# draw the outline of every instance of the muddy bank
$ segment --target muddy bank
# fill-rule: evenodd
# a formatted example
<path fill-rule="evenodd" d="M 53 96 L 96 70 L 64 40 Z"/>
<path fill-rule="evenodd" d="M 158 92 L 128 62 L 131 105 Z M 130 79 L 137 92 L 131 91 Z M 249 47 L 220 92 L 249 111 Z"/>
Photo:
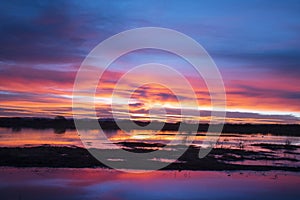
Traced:
<path fill-rule="evenodd" d="M 285 160 L 291 162 L 299 163 L 299 160 L 292 158 L 287 158 L 277 157 L 270 153 L 266 152 L 246 151 L 242 149 L 224 149 L 220 148 L 214 149 L 203 159 L 198 159 L 199 147 L 191 146 L 176 162 L 171 164 L 163 169 L 168 170 L 244 170 L 265 171 L 272 170 L 295 171 L 300 172 L 300 167 L 291 166 L 269 165 L 264 165 L 265 161 L 279 161 Z M 23 167 L 39 167 L 62 168 L 96 168 L 94 167 L 109 168 L 92 156 L 89 151 L 83 148 L 73 146 L 69 147 L 57 147 L 46 145 L 42 146 L 32 147 L 4 147 L 0 148 L 0 166 Z M 105 158 L 111 162 L 118 162 L 122 168 L 126 168 L 126 161 L 130 158 L 123 158 L 118 155 L 118 150 L 104 149 L 92 149 L 104 155 L 110 155 Z M 145 145 L 138 143 L 119 143 L 127 151 L 142 153 L 146 153 L 155 150 L 155 147 L 160 148 L 162 144 L 147 144 L 153 149 L 144 149 Z M 165 162 L 166 159 L 171 159 L 175 156 L 174 151 L 166 151 L 161 155 L 166 155 L 166 157 L 154 158 L 143 161 L 150 165 L 155 165 L 156 162 Z M 262 160 L 261 164 L 247 164 L 247 161 L 253 161 Z M 233 164 L 236 162 L 241 162 L 245 164 Z M 173 148 L 181 148 L 180 146 Z"/>

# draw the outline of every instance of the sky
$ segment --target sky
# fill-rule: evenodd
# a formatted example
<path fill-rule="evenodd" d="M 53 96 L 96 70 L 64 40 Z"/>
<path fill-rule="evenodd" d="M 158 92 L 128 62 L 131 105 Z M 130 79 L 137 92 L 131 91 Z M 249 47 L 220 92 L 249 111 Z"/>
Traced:
<path fill-rule="evenodd" d="M 216 64 L 223 78 L 227 99 L 227 122 L 236 123 L 300 123 L 300 1 L 213 1 L 105 1 L 12 1 L 1 1 L 0 15 L 0 117 L 52 117 L 58 115 L 72 117 L 72 90 L 77 71 L 85 58 L 94 47 L 104 40 L 116 34 L 129 29 L 144 27 L 160 27 L 172 29 L 184 33 L 195 40 L 204 47 Z M 207 88 L 201 77 L 197 77 L 189 63 L 170 53 L 150 49 L 130 53 L 119 58 L 112 64 L 101 78 L 96 95 L 96 110 L 99 117 L 108 118 L 112 116 L 111 101 L 112 93 L 117 82 L 127 71 L 140 64 L 156 62 L 171 66 L 185 76 L 196 92 L 199 107 L 191 106 L 191 97 L 185 93 L 185 89 L 177 79 L 158 70 L 145 72 L 126 77 L 117 95 L 118 107 L 114 112 L 118 118 L 123 119 L 130 117 L 131 119 L 146 120 L 151 116 L 158 120 L 165 120 L 160 111 L 164 107 L 168 121 L 177 121 L 180 116 L 179 108 L 182 104 L 186 109 L 199 110 L 202 121 L 206 122 L 209 118 L 211 105 Z M 127 103 L 121 99 L 138 81 L 150 77 L 170 80 L 170 84 L 180 90 L 180 94 L 174 94 L 166 87 L 156 84 L 149 84 L 136 88 L 131 97 L 132 101 L 129 106 L 130 114 L 124 114 Z M 200 120 L 192 116 L 184 116 L 185 119 Z M 179 105 L 177 95 L 185 99 Z M 91 115 L 82 111 L 82 117 L 88 117 Z M 156 112 L 148 114 L 151 107 Z"/>

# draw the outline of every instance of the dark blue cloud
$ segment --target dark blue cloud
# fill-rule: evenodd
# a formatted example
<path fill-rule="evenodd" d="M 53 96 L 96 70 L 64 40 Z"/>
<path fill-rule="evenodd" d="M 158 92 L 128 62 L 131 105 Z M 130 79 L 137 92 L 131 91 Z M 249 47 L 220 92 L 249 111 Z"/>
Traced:
<path fill-rule="evenodd" d="M 0 10 L 0 47 L 0 60 L 5 61 L 39 63 L 54 63 L 77 62 L 81 62 L 87 54 L 96 44 L 110 35 L 117 26 L 116 19 L 121 22 L 118 12 L 111 16 L 109 11 L 115 11 L 105 7 L 104 4 L 96 9 L 92 9 L 88 6 L 83 5 L 78 2 L 62 1 L 31 1 L 27 2 L 19 1 L 10 1 L 1 4 Z"/>
<path fill-rule="evenodd" d="M 299 75 L 300 29 L 299 25 L 300 13 L 300 1 L 253 1 L 249 2 L 231 1 L 222 2 L 218 1 L 182 1 L 172 2 L 164 1 L 155 3 L 147 1 L 65 1 L 35 1 L 7 1 L 1 3 L 0 12 L 0 57 L 1 61 L 30 62 L 43 63 L 80 62 L 95 45 L 111 35 L 127 29 L 145 26 L 159 26 L 176 29 L 191 36 L 201 43 L 213 56 L 222 69 L 239 62 L 240 66 L 255 65 L 281 71 L 296 71 Z"/>
<path fill-rule="evenodd" d="M 273 99 L 280 98 L 285 99 L 296 100 L 300 102 L 300 90 L 298 91 L 290 91 L 281 89 L 271 88 L 265 88 L 256 86 L 242 85 L 236 85 L 238 89 L 234 91 L 228 91 L 227 94 L 241 95 L 242 96 L 247 97 L 251 97 L 264 98 L 262 97 L 269 98 L 275 98 Z"/>

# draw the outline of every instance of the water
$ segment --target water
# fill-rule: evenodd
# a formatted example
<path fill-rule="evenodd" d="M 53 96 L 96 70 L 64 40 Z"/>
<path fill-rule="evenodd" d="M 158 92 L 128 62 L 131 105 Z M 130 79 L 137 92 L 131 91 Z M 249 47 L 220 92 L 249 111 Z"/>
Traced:
<path fill-rule="evenodd" d="M 53 131 L 55 130 L 49 129 L 38 130 L 36 129 L 23 129 L 16 131 L 6 128 L 0 128 L 0 147 L 15 147 L 34 146 L 38 146 L 46 144 L 57 146 L 73 146 L 71 145 L 79 146 L 83 146 L 79 137 L 77 134 L 76 130 L 69 130 L 62 134 L 58 134 Z"/>
<path fill-rule="evenodd" d="M 288 142 L 296 147 L 300 147 L 300 137 L 290 136 L 280 136 L 268 134 L 222 134 L 214 148 L 229 149 L 240 149 L 240 150 L 257 152 L 261 154 L 260 158 L 256 157 L 246 157 L 242 160 L 229 161 L 230 163 L 252 165 L 279 166 L 283 166 L 300 167 L 300 148 L 290 149 L 284 148 L 284 145 Z M 0 128 L 0 147 L 26 147 L 43 145 L 64 146 L 73 146 L 84 147 L 76 130 L 67 130 L 63 133 L 58 133 L 50 129 L 43 130 L 31 129 L 22 129 L 17 131 L 11 130 L 13 129 Z M 169 142 L 175 140 L 174 144 L 180 144 L 182 139 L 183 140 L 190 136 L 188 136 L 183 132 L 180 136 L 176 136 L 177 132 L 171 131 L 163 131 L 158 132 L 147 130 L 135 130 L 128 132 L 126 132 L 119 130 L 105 132 L 108 139 L 107 143 L 130 142 L 151 143 L 167 144 Z M 87 130 L 88 138 L 84 141 L 86 147 L 92 147 L 105 149 L 111 148 L 110 144 L 99 146 L 97 141 L 105 139 L 103 138 L 99 138 L 99 134 L 97 130 Z M 203 134 L 199 134 L 195 138 L 193 145 L 203 147 L 202 142 L 206 136 Z M 283 148 L 273 148 L 274 149 L 267 148 L 259 144 L 270 144 L 283 146 Z M 161 147 L 145 146 L 141 148 L 156 150 Z M 263 159 L 263 155 L 272 159 Z"/>
<path fill-rule="evenodd" d="M 34 146 L 44 145 L 45 144 L 57 146 L 75 146 L 84 147 L 76 130 L 67 130 L 63 133 L 55 133 L 55 131 L 51 129 L 44 129 L 40 130 L 34 129 L 23 129 L 16 131 L 6 128 L 0 128 L 0 147 L 11 147 Z M 241 149 L 240 145 L 243 144 L 243 149 L 248 150 L 259 150 L 266 151 L 266 149 L 255 146 L 251 146 L 254 144 L 263 143 L 284 145 L 288 140 L 293 145 L 300 146 L 300 137 L 292 136 L 280 136 L 269 134 L 237 134 L 229 133 L 231 134 L 222 133 L 215 148 L 220 148 Z M 111 130 L 109 131 L 105 131 L 107 137 L 112 143 L 123 142 L 134 142 L 157 143 L 166 144 L 170 141 L 177 139 L 177 144 L 181 144 L 181 141 L 187 138 L 186 133 L 182 132 L 180 137 L 176 136 L 177 132 L 173 131 L 161 131 L 157 132 L 149 130 L 133 130 L 129 132 L 125 132 L 121 130 Z M 86 146 L 99 148 L 99 147 L 94 145 L 99 138 L 99 134 L 97 130 L 87 130 L 89 137 L 86 141 Z M 195 137 L 194 145 L 202 146 L 202 141 L 207 137 L 203 133 Z M 101 149 L 106 147 L 100 147 Z"/>
<path fill-rule="evenodd" d="M 37 199 L 134 199 L 150 200 L 155 199 L 236 199 L 270 199 L 274 200 L 281 199 L 299 199 L 300 172 L 271 171 L 266 172 L 244 171 L 175 171 L 156 171 L 148 173 L 134 174 L 99 168 L 94 169 L 86 168 L 81 169 L 67 168 L 24 168 L 0 167 L 0 196 L 2 200 Z M 252 146 L 260 143 L 283 145 L 289 140 L 292 145 L 299 146 L 299 137 L 282 136 L 255 134 L 222 134 L 215 148 L 224 149 L 240 149 L 264 153 L 281 158 L 294 158 L 298 161 L 278 160 L 271 161 L 266 160 L 246 159 L 242 161 L 231 161 L 239 164 L 299 166 L 299 147 L 293 150 L 280 149 L 268 149 L 261 146 Z M 28 147 L 44 145 L 63 146 L 84 146 L 75 130 L 68 130 L 63 133 L 56 133 L 52 130 L 43 130 L 25 129 L 14 131 L 10 129 L 0 128 L 0 147 Z M 165 144 L 174 139 L 177 132 L 168 131 L 155 134 L 151 131 L 133 131 L 129 133 L 118 130 L 105 132 L 111 143 L 122 142 L 136 142 Z M 89 130 L 91 136 L 86 145 L 95 147 L 98 131 Z M 199 135 L 195 139 L 194 145 L 201 146 L 205 136 Z"/>
<path fill-rule="evenodd" d="M 300 173 L 282 172 L 235 172 L 231 173 L 223 172 L 200 171 L 195 172 L 187 171 L 178 172 L 174 171 L 159 171 L 142 174 L 130 174 L 112 170 L 98 169 L 63 169 L 29 168 L 24 169 L 14 168 L 0 168 L 0 189 L 1 199 L 19 200 L 20 199 L 115 199 L 141 199 L 145 200 L 160 199 L 208 199 L 270 199 L 274 200 L 281 199 L 299 199 L 300 191 L 299 192 L 300 177 Z"/>

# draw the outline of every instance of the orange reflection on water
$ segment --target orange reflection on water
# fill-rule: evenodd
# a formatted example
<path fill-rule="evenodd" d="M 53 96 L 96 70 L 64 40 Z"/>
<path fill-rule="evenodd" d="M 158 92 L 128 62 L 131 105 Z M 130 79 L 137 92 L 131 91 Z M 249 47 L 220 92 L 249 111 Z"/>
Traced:
<path fill-rule="evenodd" d="M 34 129 L 25 129 L 17 130 L 15 131 L 10 129 L 0 128 L 0 136 L 1 138 L 0 142 L 0 146 L 37 146 L 46 144 L 56 146 L 83 146 L 79 137 L 76 130 L 69 130 L 64 133 L 55 133 L 55 131 L 51 129 L 38 130 Z"/>

